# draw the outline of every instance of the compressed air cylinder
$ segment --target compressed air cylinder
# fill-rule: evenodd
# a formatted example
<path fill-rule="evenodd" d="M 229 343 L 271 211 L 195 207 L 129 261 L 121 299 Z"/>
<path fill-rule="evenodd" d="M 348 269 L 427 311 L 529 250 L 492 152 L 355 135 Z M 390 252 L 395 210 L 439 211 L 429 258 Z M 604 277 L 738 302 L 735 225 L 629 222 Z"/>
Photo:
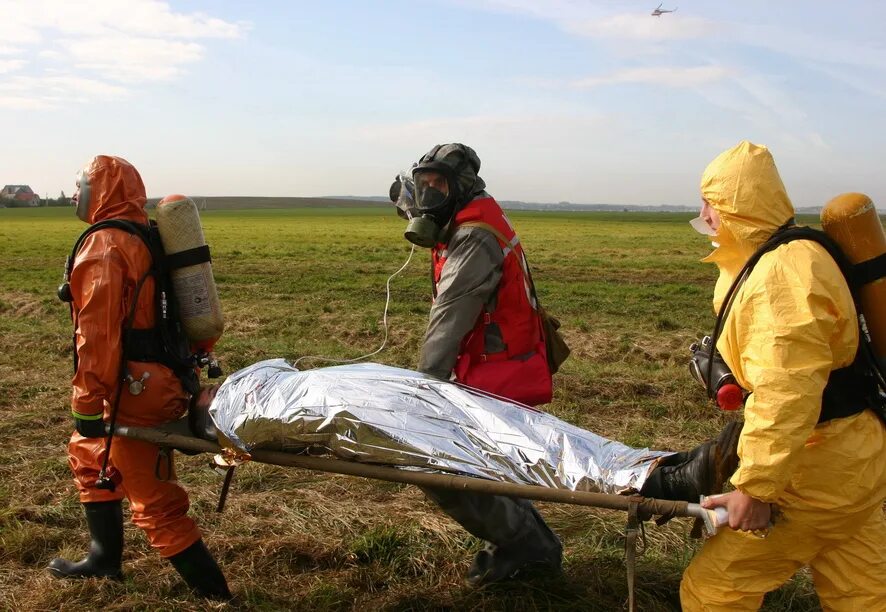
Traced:
<path fill-rule="evenodd" d="M 182 195 L 168 195 L 159 202 L 156 212 L 156 220 L 163 247 L 168 259 L 174 262 L 177 255 L 186 262 L 204 260 L 193 265 L 182 265 L 181 260 L 173 266 L 171 277 L 176 296 L 183 328 L 194 349 L 210 352 L 224 330 L 224 321 L 215 283 L 197 208 L 193 200 Z"/>
<path fill-rule="evenodd" d="M 826 204 L 821 213 L 821 220 L 824 231 L 838 244 L 853 265 L 870 265 L 886 256 L 886 235 L 879 217 L 872 201 L 868 196 L 858 193 L 845 193 L 834 198 Z M 886 366 L 886 278 L 878 278 L 862 285 L 860 294 L 862 311 L 870 334 L 874 350 L 881 365 Z"/>

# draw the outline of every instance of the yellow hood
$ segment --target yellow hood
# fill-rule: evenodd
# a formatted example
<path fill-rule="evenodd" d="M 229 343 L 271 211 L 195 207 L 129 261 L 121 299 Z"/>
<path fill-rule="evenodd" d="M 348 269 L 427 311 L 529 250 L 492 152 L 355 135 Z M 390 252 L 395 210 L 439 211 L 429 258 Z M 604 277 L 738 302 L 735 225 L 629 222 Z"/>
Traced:
<path fill-rule="evenodd" d="M 702 197 L 719 213 L 720 223 L 716 238 L 720 246 L 702 261 L 717 263 L 721 273 L 715 289 L 714 308 L 718 309 L 726 290 L 753 252 L 769 238 L 777 228 L 788 222 L 794 215 L 794 210 L 769 150 L 764 146 L 744 141 L 717 156 L 705 169 L 700 185 Z"/>

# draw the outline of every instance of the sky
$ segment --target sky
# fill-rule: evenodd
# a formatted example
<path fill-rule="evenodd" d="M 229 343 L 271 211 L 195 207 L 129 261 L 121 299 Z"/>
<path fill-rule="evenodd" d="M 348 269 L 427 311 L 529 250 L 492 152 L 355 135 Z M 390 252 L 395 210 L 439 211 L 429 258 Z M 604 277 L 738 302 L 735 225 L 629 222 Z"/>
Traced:
<path fill-rule="evenodd" d="M 166 194 L 279 196 L 386 195 L 392 178 L 437 143 L 462 142 L 478 151 L 489 193 L 503 201 L 697 205 L 700 174 L 716 155 L 744 138 L 770 147 L 795 206 L 817 206 L 843 191 L 862 191 L 886 207 L 886 48 L 882 34 L 886 3 L 879 0 L 779 2 L 768 0 L 725 2 L 675 0 L 662 6 L 678 11 L 654 18 L 657 0 L 315 0 L 245 2 L 221 0 L 0 0 L 0 184 L 28 184 L 42 196 L 71 195 L 76 174 L 96 153 L 123 156 L 138 168 L 152 197 Z"/>

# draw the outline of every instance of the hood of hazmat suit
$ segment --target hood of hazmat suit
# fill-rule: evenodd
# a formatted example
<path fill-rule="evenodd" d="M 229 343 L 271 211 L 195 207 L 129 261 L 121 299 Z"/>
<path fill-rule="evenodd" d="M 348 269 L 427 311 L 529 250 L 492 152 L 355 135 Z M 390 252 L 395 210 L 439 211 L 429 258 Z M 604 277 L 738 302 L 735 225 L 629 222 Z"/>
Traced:
<path fill-rule="evenodd" d="M 78 207 L 84 210 L 84 221 L 91 224 L 108 219 L 122 219 L 147 224 L 148 218 L 144 208 L 146 203 L 146 191 L 142 180 L 137 170 L 123 158 L 101 155 L 94 157 L 78 177 L 78 190 L 76 196 Z"/>
<path fill-rule="evenodd" d="M 735 277 L 753 253 L 780 227 L 794 217 L 794 209 L 779 175 L 772 156 L 767 148 L 744 141 L 738 145 L 722 153 L 710 163 L 704 172 L 701 183 L 702 198 L 719 213 L 720 223 L 715 240 L 719 245 L 712 254 L 703 261 L 716 263 L 721 271 L 715 291 L 714 302 L 715 310 L 719 309 L 722 299 Z"/>
<path fill-rule="evenodd" d="M 810 241 L 795 240 L 764 254 L 737 293 L 717 346 L 741 386 L 749 391 L 738 449 L 740 466 L 730 480 L 738 490 L 760 501 L 777 504 L 781 512 L 767 540 L 743 532 L 725 530 L 710 540 L 685 573 L 681 593 L 684 610 L 758 608 L 764 593 L 777 587 L 804 563 L 810 564 L 824 609 L 864 609 L 863 598 L 842 607 L 828 604 L 854 590 L 866 597 L 873 591 L 864 588 L 867 570 L 850 562 L 855 558 L 876 567 L 878 585 L 886 568 L 886 528 L 881 511 L 886 491 L 886 430 L 871 410 L 818 424 L 822 394 L 831 371 L 851 364 L 858 346 L 858 326 L 852 297 L 840 269 L 821 246 Z M 715 239 L 720 245 L 705 261 L 715 262 L 721 270 L 713 298 L 716 310 L 739 270 L 757 248 L 795 214 L 768 148 L 744 141 L 721 154 L 706 168 L 700 185 L 703 198 L 718 212 L 721 223 Z M 837 554 L 838 541 L 845 550 Z"/>

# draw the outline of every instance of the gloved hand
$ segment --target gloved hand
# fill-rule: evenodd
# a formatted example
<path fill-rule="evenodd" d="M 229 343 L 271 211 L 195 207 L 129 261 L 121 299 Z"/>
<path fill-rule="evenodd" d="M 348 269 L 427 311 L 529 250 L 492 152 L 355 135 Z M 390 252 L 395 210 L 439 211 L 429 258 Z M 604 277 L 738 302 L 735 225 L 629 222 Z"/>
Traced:
<path fill-rule="evenodd" d="M 90 420 L 75 418 L 75 430 L 82 436 L 88 438 L 101 438 L 106 436 L 104 420 L 100 418 L 98 419 Z"/>

